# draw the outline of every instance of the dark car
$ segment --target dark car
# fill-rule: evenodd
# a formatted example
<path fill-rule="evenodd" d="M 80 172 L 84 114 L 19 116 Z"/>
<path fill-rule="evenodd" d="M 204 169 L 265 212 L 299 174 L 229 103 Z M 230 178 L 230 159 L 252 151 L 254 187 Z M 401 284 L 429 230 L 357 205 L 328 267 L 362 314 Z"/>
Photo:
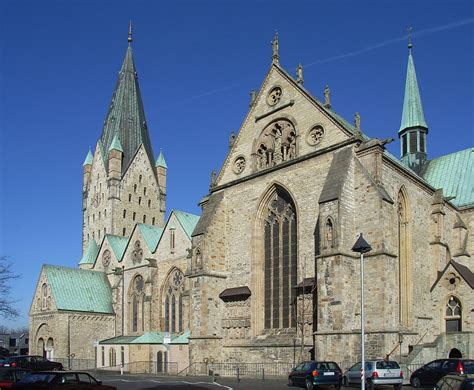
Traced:
<path fill-rule="evenodd" d="M 11 356 L 7 358 L 5 364 L 4 362 L 4 367 L 25 368 L 35 371 L 46 370 L 63 370 L 62 364 L 58 362 L 53 362 L 41 356 L 22 355 L 18 356 Z"/>
<path fill-rule="evenodd" d="M 313 389 L 317 386 L 322 385 L 334 385 L 337 390 L 339 390 L 341 386 L 342 376 L 342 371 L 336 362 L 329 361 L 306 361 L 301 363 L 292 370 L 288 377 L 289 385 L 292 386 L 304 387 L 307 389 Z"/>
<path fill-rule="evenodd" d="M 4 367 L 6 368 L 0 368 L 0 389 L 11 389 L 14 383 L 22 379 L 31 373 L 31 371 L 26 369 L 18 368 Z"/>
<path fill-rule="evenodd" d="M 447 375 L 440 379 L 436 385 L 434 390 L 474 390 L 474 374 L 466 374 L 464 375 Z"/>
<path fill-rule="evenodd" d="M 413 387 L 433 386 L 443 377 L 448 374 L 454 373 L 461 374 L 469 374 L 474 373 L 474 360 L 462 359 L 437 359 L 421 367 L 413 372 L 410 378 L 410 382 Z"/>
<path fill-rule="evenodd" d="M 104 385 L 89 374 L 85 372 L 63 371 L 42 371 L 38 372 L 35 372 L 14 384 L 13 389 L 33 389 L 55 390 L 53 389 L 70 390 L 96 389 L 107 390 L 117 390 L 115 386 Z"/>

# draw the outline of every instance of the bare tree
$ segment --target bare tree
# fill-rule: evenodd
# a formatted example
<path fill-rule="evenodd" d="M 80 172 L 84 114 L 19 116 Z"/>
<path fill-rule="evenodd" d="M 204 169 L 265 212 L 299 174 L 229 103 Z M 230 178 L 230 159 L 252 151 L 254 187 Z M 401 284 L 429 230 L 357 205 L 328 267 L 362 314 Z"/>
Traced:
<path fill-rule="evenodd" d="M 12 265 L 5 256 L 0 256 L 0 316 L 6 318 L 13 318 L 19 316 L 19 311 L 15 307 L 15 300 L 12 299 L 10 295 L 11 285 L 12 282 L 20 276 L 12 272 Z"/>

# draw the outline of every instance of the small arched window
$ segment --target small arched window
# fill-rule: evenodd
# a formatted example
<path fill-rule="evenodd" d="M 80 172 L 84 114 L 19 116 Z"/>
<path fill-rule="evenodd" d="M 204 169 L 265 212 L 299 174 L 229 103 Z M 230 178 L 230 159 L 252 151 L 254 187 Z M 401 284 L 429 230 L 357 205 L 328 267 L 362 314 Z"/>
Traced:
<path fill-rule="evenodd" d="M 133 221 L 135 221 L 136 217 L 136 212 L 133 212 Z"/>
<path fill-rule="evenodd" d="M 101 213 L 99 210 L 98 217 L 99 221 L 101 218 Z"/>
<path fill-rule="evenodd" d="M 107 209 L 104 209 L 104 218 L 108 217 L 107 216 Z"/>
<path fill-rule="evenodd" d="M 142 175 L 139 175 L 139 183 L 141 183 L 142 179 Z"/>
<path fill-rule="evenodd" d="M 121 235 L 125 236 L 126 234 L 126 229 L 124 226 L 123 230 L 123 234 Z"/>
<path fill-rule="evenodd" d="M 328 218 L 326 222 L 326 239 L 328 248 L 333 248 L 334 246 L 335 241 L 334 232 L 334 226 L 333 222 L 331 218 Z"/>
<path fill-rule="evenodd" d="M 102 366 L 105 366 L 105 348 L 103 345 L 101 348 L 101 356 Z"/>
<path fill-rule="evenodd" d="M 146 223 L 146 215 L 143 215 L 143 223 Z"/>
<path fill-rule="evenodd" d="M 446 328 L 446 332 L 458 332 L 462 330 L 462 310 L 460 302 L 457 298 L 451 296 L 447 303 L 445 312 Z"/>
<path fill-rule="evenodd" d="M 151 205 L 151 201 L 149 198 L 148 202 L 148 206 L 150 209 Z"/>
<path fill-rule="evenodd" d="M 135 185 L 134 183 L 134 193 L 136 193 L 137 187 L 136 183 Z"/>
<path fill-rule="evenodd" d="M 155 225 L 155 217 L 153 217 L 152 220 L 152 225 Z"/>
<path fill-rule="evenodd" d="M 142 199 L 140 196 L 138 199 L 138 204 L 141 205 L 141 201 Z"/>
<path fill-rule="evenodd" d="M 144 196 L 146 196 L 147 189 L 148 188 L 144 187 Z"/>
<path fill-rule="evenodd" d="M 121 364 L 124 365 L 125 363 L 125 351 L 124 346 L 121 346 Z"/>
<path fill-rule="evenodd" d="M 126 209 L 124 209 L 123 212 L 123 218 L 126 218 Z"/>
<path fill-rule="evenodd" d="M 132 196 L 130 193 L 128 198 L 129 202 L 131 202 Z"/>
<path fill-rule="evenodd" d="M 116 366 L 116 352 L 114 347 L 111 347 L 109 350 L 109 366 L 111 367 Z"/>
<path fill-rule="evenodd" d="M 144 280 L 141 275 L 137 275 L 133 281 L 132 285 L 131 298 L 131 305 L 132 303 L 131 312 L 131 324 L 132 332 L 138 332 L 143 331 L 144 327 Z"/>
<path fill-rule="evenodd" d="M 45 282 L 42 286 L 42 307 L 43 309 L 47 309 L 48 305 L 47 296 L 48 298 L 48 287 L 46 283 Z"/>

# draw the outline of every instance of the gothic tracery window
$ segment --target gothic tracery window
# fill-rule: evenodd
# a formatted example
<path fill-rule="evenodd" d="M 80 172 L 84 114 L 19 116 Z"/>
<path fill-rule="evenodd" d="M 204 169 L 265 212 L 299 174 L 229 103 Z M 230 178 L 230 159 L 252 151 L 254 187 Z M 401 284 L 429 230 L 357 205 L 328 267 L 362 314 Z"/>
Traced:
<path fill-rule="evenodd" d="M 164 304 L 164 331 L 174 333 L 183 331 L 183 302 L 182 295 L 184 291 L 184 275 L 180 270 L 176 269 L 169 275 L 166 285 Z"/>
<path fill-rule="evenodd" d="M 279 164 L 285 161 L 287 161 L 296 157 L 296 131 L 292 123 L 285 119 L 280 119 L 267 126 L 262 132 L 257 141 L 256 160 L 257 169 L 265 169 Z"/>
<path fill-rule="evenodd" d="M 289 195 L 282 191 L 276 191 L 269 202 L 264 221 L 264 325 L 266 329 L 277 328 L 290 328 L 295 326 L 294 310 L 290 310 L 294 299 L 294 289 L 297 279 L 297 223 L 295 207 Z"/>
<path fill-rule="evenodd" d="M 409 238 L 409 213 L 407 196 L 405 194 L 404 188 L 402 188 L 399 193 L 397 205 L 398 221 L 399 266 L 399 319 L 401 324 L 408 326 L 410 321 L 411 303 L 411 271 L 409 251 L 410 247 Z"/>
<path fill-rule="evenodd" d="M 137 275 L 134 279 L 132 283 L 132 287 L 130 295 L 131 307 L 131 326 L 132 332 L 139 332 L 144 330 L 144 300 L 145 296 L 144 289 L 144 280 L 141 275 Z"/>
<path fill-rule="evenodd" d="M 446 306 L 445 316 L 446 326 L 446 332 L 457 332 L 462 330 L 461 321 L 462 315 L 462 310 L 460 302 L 457 298 L 451 296 Z"/>

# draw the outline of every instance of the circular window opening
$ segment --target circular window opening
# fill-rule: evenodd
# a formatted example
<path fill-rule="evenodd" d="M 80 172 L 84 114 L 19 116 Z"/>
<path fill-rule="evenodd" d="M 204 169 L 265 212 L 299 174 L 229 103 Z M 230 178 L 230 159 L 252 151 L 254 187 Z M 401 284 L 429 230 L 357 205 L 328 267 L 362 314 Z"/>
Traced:
<path fill-rule="evenodd" d="M 454 284 L 456 283 L 456 279 L 454 278 L 450 278 L 449 281 L 449 283 L 453 285 Z"/>
<path fill-rule="evenodd" d="M 269 93 L 267 97 L 267 104 L 271 106 L 273 106 L 277 104 L 280 100 L 282 95 L 282 91 L 281 87 L 277 87 L 279 86 L 275 87 L 269 92 Z"/>

